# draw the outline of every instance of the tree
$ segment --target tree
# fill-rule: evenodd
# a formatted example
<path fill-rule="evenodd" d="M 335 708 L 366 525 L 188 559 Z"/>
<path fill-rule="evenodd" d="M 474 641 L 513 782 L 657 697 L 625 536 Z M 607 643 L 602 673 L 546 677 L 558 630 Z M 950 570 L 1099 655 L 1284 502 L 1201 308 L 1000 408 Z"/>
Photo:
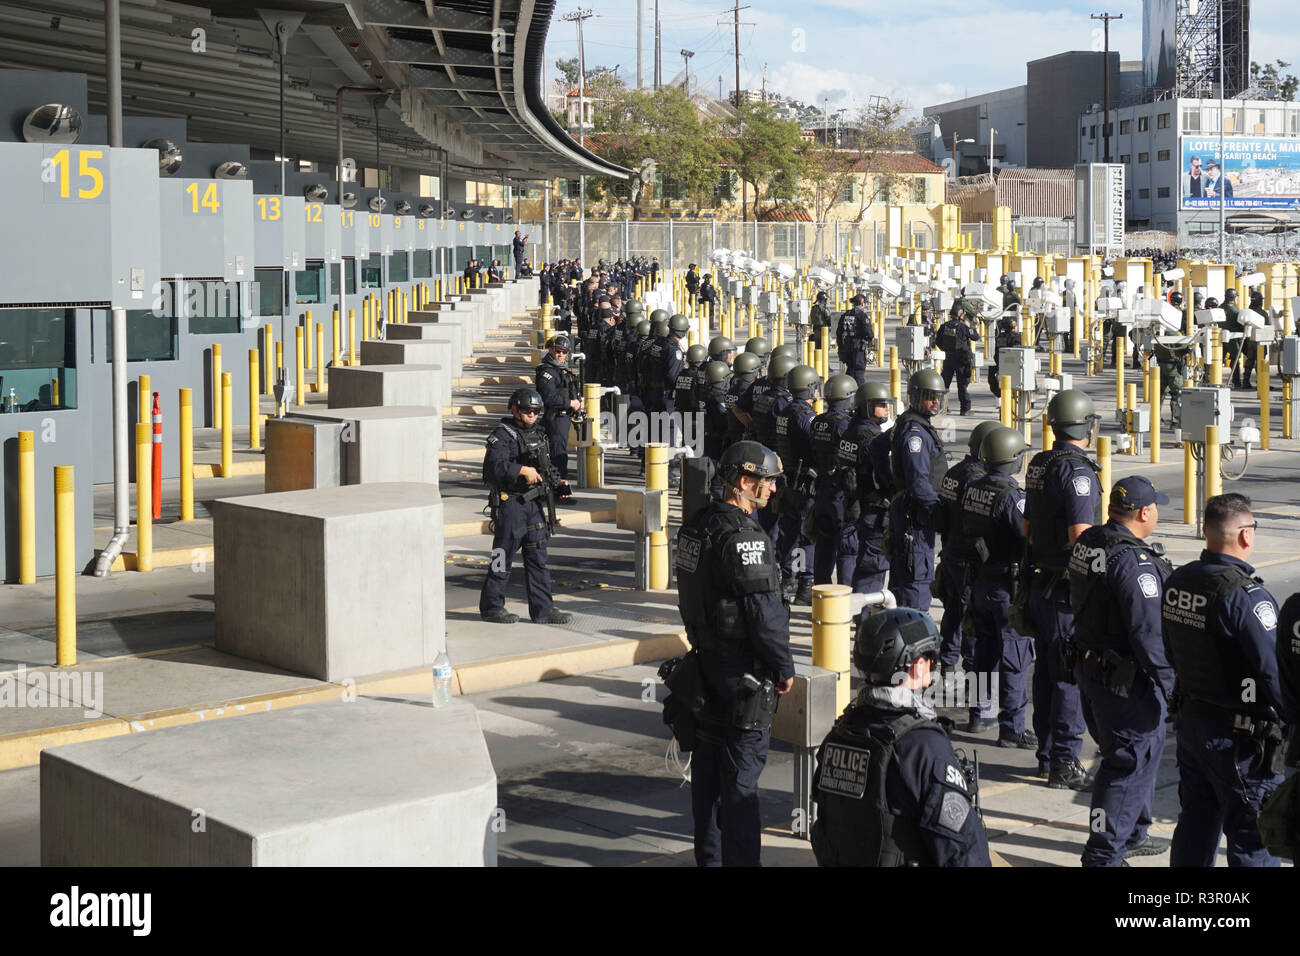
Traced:
<path fill-rule="evenodd" d="M 1262 65 L 1252 60 L 1250 67 L 1250 82 L 1252 86 L 1274 91 L 1279 100 L 1293 101 L 1297 92 L 1300 88 L 1300 79 L 1289 73 L 1285 72 L 1290 65 L 1288 62 L 1278 59 L 1275 63 Z"/>
<path fill-rule="evenodd" d="M 612 90 L 595 104 L 595 125 L 601 156 L 638 172 L 630 184 L 631 218 L 636 221 L 640 218 L 650 178 L 641 175 L 644 160 L 651 159 L 655 164 L 655 177 L 661 181 L 666 178 L 681 184 L 691 198 L 706 201 L 711 198 L 722 160 L 721 143 L 716 122 L 703 120 L 681 88 L 665 86 L 656 91 L 640 91 L 623 88 Z M 613 196 L 612 183 L 602 177 L 589 177 L 588 182 L 595 180 L 605 196 Z"/>
<path fill-rule="evenodd" d="M 800 185 L 807 170 L 810 145 L 803 137 L 797 123 L 779 119 L 769 104 L 744 102 L 727 125 L 729 141 L 724 152 L 744 184 L 748 182 L 753 199 L 753 214 L 755 219 L 780 207 L 783 203 L 796 204 L 800 202 Z M 746 209 L 741 208 L 742 219 L 748 218 Z"/>

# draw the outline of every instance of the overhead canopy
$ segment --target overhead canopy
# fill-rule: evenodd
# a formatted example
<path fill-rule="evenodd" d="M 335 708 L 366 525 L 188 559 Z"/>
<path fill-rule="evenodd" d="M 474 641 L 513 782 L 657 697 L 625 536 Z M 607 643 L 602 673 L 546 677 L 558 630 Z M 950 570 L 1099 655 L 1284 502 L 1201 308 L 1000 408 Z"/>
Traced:
<path fill-rule="evenodd" d="M 124 112 L 128 115 L 185 117 L 191 138 L 214 142 L 237 142 L 272 151 L 279 150 L 279 71 L 275 42 L 263 22 L 278 12 L 301 14 L 303 23 L 290 39 L 285 63 L 287 148 L 288 154 L 326 163 L 336 155 L 334 108 L 339 86 L 391 91 L 378 116 L 382 163 L 436 168 L 445 148 L 454 175 L 483 179 L 576 178 L 579 174 L 625 177 L 629 172 L 578 146 L 546 111 L 541 88 L 544 46 L 554 8 L 553 0 L 280 0 L 193 5 L 157 0 L 121 0 Z M 103 1 L 99 0 L 44 0 L 36 11 L 27 0 L 0 0 L 0 66 L 87 73 L 92 110 L 105 110 Z M 366 95 L 344 96 L 345 152 L 363 166 L 375 164 L 375 115 Z"/>

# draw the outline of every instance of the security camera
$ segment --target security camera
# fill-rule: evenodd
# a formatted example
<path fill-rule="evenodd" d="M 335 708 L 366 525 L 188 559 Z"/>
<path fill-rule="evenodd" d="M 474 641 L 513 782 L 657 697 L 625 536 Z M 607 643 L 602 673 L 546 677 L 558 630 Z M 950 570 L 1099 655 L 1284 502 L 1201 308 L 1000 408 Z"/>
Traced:
<path fill-rule="evenodd" d="M 376 213 L 380 213 L 387 207 L 387 198 L 380 196 L 374 196 L 368 200 L 367 204 L 371 211 Z"/>
<path fill-rule="evenodd" d="M 1266 280 L 1266 276 L 1262 273 L 1257 272 L 1247 275 L 1241 279 L 1241 283 L 1247 288 L 1253 289 L 1263 284 Z"/>
<path fill-rule="evenodd" d="M 1135 324 L 1143 327 L 1150 326 L 1157 326 L 1171 332 L 1177 332 L 1181 329 L 1182 321 L 1182 314 L 1179 309 L 1162 300 L 1150 298 L 1143 298 L 1136 302 L 1133 309 Z"/>
<path fill-rule="evenodd" d="M 809 270 L 808 277 L 814 284 L 823 287 L 828 287 L 836 284 L 836 274 L 824 268 L 818 267 Z"/>
<path fill-rule="evenodd" d="M 1162 272 L 1161 276 L 1164 281 L 1172 283 L 1185 278 L 1186 272 L 1180 268 L 1174 268 Z"/>

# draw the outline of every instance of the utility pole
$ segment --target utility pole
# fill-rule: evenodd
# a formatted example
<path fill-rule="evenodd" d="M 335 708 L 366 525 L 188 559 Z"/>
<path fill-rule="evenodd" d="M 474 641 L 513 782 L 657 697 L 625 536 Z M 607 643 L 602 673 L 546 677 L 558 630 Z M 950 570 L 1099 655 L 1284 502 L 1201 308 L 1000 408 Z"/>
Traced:
<path fill-rule="evenodd" d="M 643 41 L 644 25 L 643 27 L 644 0 L 637 0 L 637 18 L 636 22 L 637 36 L 636 52 L 637 56 L 637 89 L 641 91 L 644 87 Z"/>
<path fill-rule="evenodd" d="M 689 59 L 694 56 L 694 51 L 683 49 L 679 52 L 683 58 L 685 79 L 684 86 L 688 101 L 690 94 L 689 87 Z"/>
<path fill-rule="evenodd" d="M 583 22 L 594 15 L 590 9 L 579 9 L 563 16 L 564 21 L 576 21 L 579 51 L 579 102 L 578 106 L 579 130 L 579 146 L 585 148 L 586 109 L 585 100 L 585 53 L 583 39 Z M 585 257 L 585 173 L 580 176 L 579 201 L 579 251 L 578 258 L 580 265 Z"/>
<path fill-rule="evenodd" d="M 654 90 L 658 92 L 662 83 L 661 25 L 658 0 L 655 0 L 654 11 Z"/>
<path fill-rule="evenodd" d="M 1123 15 L 1112 15 L 1108 13 L 1090 15 L 1090 19 L 1103 21 L 1104 27 L 1103 93 L 1104 105 L 1103 137 L 1104 141 L 1104 156 L 1103 161 L 1107 164 L 1111 163 L 1110 138 L 1110 82 L 1109 59 L 1109 24 L 1111 20 L 1123 19 Z"/>
<path fill-rule="evenodd" d="M 1226 175 L 1226 159 L 1224 149 L 1224 105 L 1225 89 L 1223 35 L 1223 1 L 1218 2 L 1218 48 L 1219 70 L 1219 174 L 1218 187 L 1220 236 L 1219 247 L 1220 255 L 1219 260 L 1220 264 L 1226 264 L 1226 208 L 1225 187 L 1227 182 Z"/>
<path fill-rule="evenodd" d="M 994 128 L 990 127 L 989 146 L 989 168 L 990 176 L 993 177 L 994 171 L 994 143 L 997 130 Z"/>
<path fill-rule="evenodd" d="M 738 114 L 741 106 L 740 63 L 739 28 L 741 24 L 739 14 L 741 10 L 748 9 L 749 5 L 741 6 L 737 0 L 735 5 L 727 11 L 733 14 L 734 37 L 735 87 L 734 104 Z M 747 183 L 741 175 L 742 193 L 741 220 L 743 223 L 747 204 Z"/>

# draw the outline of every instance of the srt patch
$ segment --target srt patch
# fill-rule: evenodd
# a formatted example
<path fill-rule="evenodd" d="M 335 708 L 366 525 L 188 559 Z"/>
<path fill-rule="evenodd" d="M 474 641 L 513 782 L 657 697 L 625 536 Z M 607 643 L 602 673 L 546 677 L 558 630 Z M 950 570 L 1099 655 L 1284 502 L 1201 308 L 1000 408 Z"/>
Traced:
<path fill-rule="evenodd" d="M 945 828 L 957 833 L 961 832 L 971 809 L 971 805 L 965 797 L 954 791 L 945 791 L 939 813 L 938 823 Z"/>

